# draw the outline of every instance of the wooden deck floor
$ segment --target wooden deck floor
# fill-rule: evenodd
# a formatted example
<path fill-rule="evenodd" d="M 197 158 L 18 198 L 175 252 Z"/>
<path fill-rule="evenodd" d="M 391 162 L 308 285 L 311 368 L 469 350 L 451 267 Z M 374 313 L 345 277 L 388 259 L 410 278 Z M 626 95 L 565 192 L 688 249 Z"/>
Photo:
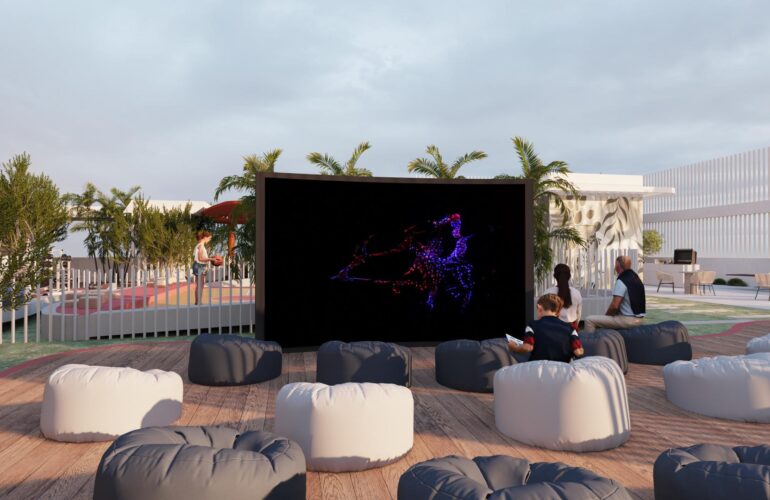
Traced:
<path fill-rule="evenodd" d="M 395 498 L 398 480 L 403 471 L 414 463 L 434 457 L 456 454 L 468 456 L 507 454 L 535 461 L 558 461 L 586 468 L 619 481 L 640 498 L 652 498 L 652 464 L 660 452 L 669 447 L 709 442 L 733 445 L 770 443 L 770 425 L 739 423 L 698 416 L 676 408 L 666 401 L 660 367 L 632 365 L 626 378 L 631 412 L 632 437 L 624 446 L 610 451 L 579 454 L 544 450 L 521 444 L 499 433 L 494 426 L 493 395 L 463 393 L 445 388 L 434 382 L 433 348 L 415 348 L 414 352 L 415 440 L 413 449 L 405 458 L 387 467 L 356 473 L 308 473 L 308 498 L 319 499 L 355 498 L 362 499 Z M 274 424 L 274 405 L 276 392 L 284 383 L 315 380 L 315 353 L 285 354 L 283 377 L 258 385 L 234 388 L 211 388 L 189 384 L 186 378 L 188 342 L 133 344 L 74 352 L 35 366 L 28 366 L 0 379 L 0 498 L 29 499 L 91 498 L 94 472 L 107 443 L 66 444 L 43 439 L 39 430 L 39 417 L 44 381 L 49 373 L 58 366 L 68 363 L 134 367 L 140 369 L 157 368 L 176 371 L 185 379 L 184 411 L 177 425 L 223 424 L 243 429 L 272 429 Z M 748 339 L 770 331 L 770 322 L 757 322 L 730 336 L 692 338 L 697 357 L 718 354 L 743 354 Z"/>

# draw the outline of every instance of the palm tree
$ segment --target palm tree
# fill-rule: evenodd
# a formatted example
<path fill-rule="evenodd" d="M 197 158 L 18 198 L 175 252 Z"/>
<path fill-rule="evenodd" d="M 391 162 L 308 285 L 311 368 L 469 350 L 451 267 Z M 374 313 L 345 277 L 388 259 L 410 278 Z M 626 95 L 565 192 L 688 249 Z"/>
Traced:
<path fill-rule="evenodd" d="M 82 194 L 72 193 L 65 194 L 63 198 L 70 207 L 70 212 L 76 220 L 70 227 L 71 231 L 76 232 L 86 232 L 86 236 L 83 241 L 88 254 L 94 261 L 94 266 L 98 271 L 98 266 L 97 253 L 100 246 L 99 219 L 93 206 L 96 202 L 98 190 L 94 184 L 89 182 L 86 185 Z"/>
<path fill-rule="evenodd" d="M 433 158 L 418 158 L 410 162 L 407 167 L 410 173 L 416 173 L 435 178 L 442 179 L 446 179 L 465 178 L 457 175 L 460 168 L 469 163 L 478 160 L 486 158 L 487 154 L 482 151 L 473 151 L 457 158 L 451 166 L 448 166 L 443 160 L 439 150 L 435 145 L 430 145 L 426 148 L 426 152 Z"/>
<path fill-rule="evenodd" d="M 282 149 L 274 149 L 260 155 L 249 155 L 244 157 L 243 171 L 242 175 L 234 175 L 223 177 L 215 191 L 215 200 L 219 200 L 220 195 L 231 190 L 246 192 L 241 196 L 239 205 L 231 213 L 233 221 L 243 217 L 246 222 L 235 229 L 238 244 L 236 250 L 240 258 L 253 269 L 255 250 L 254 244 L 256 236 L 255 218 L 256 208 L 256 179 L 257 173 L 274 173 L 276 163 L 282 152 Z"/>
<path fill-rule="evenodd" d="M 136 198 L 140 190 L 140 186 L 132 186 L 126 192 L 113 187 L 108 194 L 98 190 L 94 184 L 87 183 L 82 194 L 72 193 L 65 195 L 64 199 L 74 210 L 75 217 L 81 219 L 72 226 L 73 232 L 86 232 L 84 242 L 89 256 L 94 259 L 96 270 L 100 265 L 105 273 L 109 264 L 119 267 L 123 263 L 125 271 L 135 256 L 136 246 L 133 240 L 133 217 L 125 213 L 128 204 Z"/>
<path fill-rule="evenodd" d="M 129 267 L 136 257 L 137 247 L 134 232 L 134 215 L 126 213 L 126 209 L 130 203 L 140 196 L 140 186 L 132 186 L 126 191 L 113 187 L 108 194 L 97 191 L 96 201 L 101 207 L 99 213 L 100 220 L 97 222 L 100 234 L 99 256 L 102 262 L 102 267 L 106 268 L 107 262 L 111 260 L 111 266 L 119 270 L 123 267 L 123 272 L 118 272 L 118 282 L 121 283 L 121 277 L 128 273 Z"/>
<path fill-rule="evenodd" d="M 553 251 L 551 247 L 552 240 L 563 244 L 584 246 L 585 242 L 576 228 L 569 225 L 570 211 L 565 202 L 563 195 L 577 199 L 579 195 L 577 189 L 566 177 L 570 172 L 568 164 L 562 161 L 553 161 L 544 165 L 534 150 L 533 144 L 520 137 L 514 137 L 512 141 L 521 165 L 522 175 L 514 176 L 503 174 L 495 178 L 511 178 L 531 180 L 533 187 L 534 207 L 533 211 L 535 274 L 538 281 L 545 279 L 551 271 L 553 264 Z M 563 219 L 558 227 L 550 227 L 550 210 L 551 202 L 558 210 Z"/>
<path fill-rule="evenodd" d="M 323 175 L 346 176 L 371 177 L 373 173 L 369 170 L 364 168 L 357 168 L 356 164 L 363 153 L 372 147 L 368 142 L 361 142 L 354 150 L 350 158 L 343 168 L 334 158 L 328 155 L 315 152 L 309 153 L 306 158 L 311 163 L 319 167 Z"/>

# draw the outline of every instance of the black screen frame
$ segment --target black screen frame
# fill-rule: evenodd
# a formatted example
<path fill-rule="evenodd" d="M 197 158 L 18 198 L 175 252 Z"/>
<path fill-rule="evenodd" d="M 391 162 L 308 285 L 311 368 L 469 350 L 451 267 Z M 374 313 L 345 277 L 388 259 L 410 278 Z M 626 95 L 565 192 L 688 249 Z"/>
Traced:
<path fill-rule="evenodd" d="M 265 242 L 266 226 L 266 195 L 267 185 L 270 179 L 276 179 L 324 182 L 374 183 L 383 184 L 478 185 L 524 185 L 524 276 L 525 296 L 524 315 L 527 323 L 534 319 L 534 263 L 533 184 L 531 180 L 525 179 L 442 179 L 391 177 L 356 177 L 283 173 L 266 173 L 260 172 L 256 174 L 255 199 L 256 212 L 255 217 L 255 266 L 252 278 L 255 288 L 255 339 L 265 340 L 266 298 L 265 294 L 266 246 Z M 420 345 L 434 345 L 438 342 L 421 342 Z"/>

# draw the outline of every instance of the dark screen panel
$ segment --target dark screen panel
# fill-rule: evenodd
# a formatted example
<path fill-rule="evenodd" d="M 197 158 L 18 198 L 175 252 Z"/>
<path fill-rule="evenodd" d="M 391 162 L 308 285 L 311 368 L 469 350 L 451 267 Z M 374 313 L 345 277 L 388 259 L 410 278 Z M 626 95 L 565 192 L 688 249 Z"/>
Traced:
<path fill-rule="evenodd" d="M 398 342 L 436 342 L 457 338 L 485 339 L 520 332 L 531 317 L 532 295 L 531 237 L 527 233 L 527 189 L 523 182 L 436 182 L 377 179 L 365 181 L 336 178 L 276 174 L 263 177 L 257 208 L 264 211 L 258 222 L 257 235 L 264 237 L 258 251 L 257 284 L 258 333 L 288 348 L 315 346 L 329 340 L 378 340 Z"/>

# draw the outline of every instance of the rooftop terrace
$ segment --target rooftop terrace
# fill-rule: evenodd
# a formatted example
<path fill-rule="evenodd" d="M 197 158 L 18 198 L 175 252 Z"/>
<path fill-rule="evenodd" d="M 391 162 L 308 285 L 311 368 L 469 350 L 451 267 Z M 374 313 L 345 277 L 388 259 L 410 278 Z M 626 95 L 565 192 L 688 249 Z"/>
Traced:
<path fill-rule="evenodd" d="M 652 499 L 652 464 L 659 453 L 670 447 L 706 442 L 734 445 L 770 442 L 770 426 L 727 421 L 696 415 L 679 409 L 666 400 L 660 366 L 632 365 L 626 378 L 631 414 L 632 437 L 624 446 L 608 451 L 582 454 L 544 450 L 521 444 L 497 431 L 494 424 L 493 395 L 458 392 L 435 383 L 433 348 L 413 348 L 414 360 L 415 434 L 414 447 L 404 459 L 385 467 L 356 473 L 308 473 L 308 499 L 364 499 L 395 498 L 399 476 L 412 464 L 434 457 L 456 454 L 467 456 L 506 454 L 535 461 L 558 461 L 586 468 L 619 481 L 637 498 Z M 275 396 L 282 385 L 297 381 L 315 381 L 315 353 L 284 353 L 284 369 L 281 378 L 257 385 L 237 387 L 208 387 L 190 384 L 186 376 L 189 341 L 157 343 L 134 343 L 77 350 L 31 361 L 0 373 L 0 497 L 11 499 L 91 498 L 96 467 L 109 442 L 74 444 L 46 440 L 40 435 L 39 418 L 45 378 L 58 366 L 69 363 L 171 370 L 178 372 L 185 381 L 183 414 L 176 425 L 223 424 L 243 429 L 273 429 Z M 743 354 L 747 340 L 768 332 L 770 320 L 736 326 L 724 335 L 691 337 L 695 357 L 723 354 Z"/>

